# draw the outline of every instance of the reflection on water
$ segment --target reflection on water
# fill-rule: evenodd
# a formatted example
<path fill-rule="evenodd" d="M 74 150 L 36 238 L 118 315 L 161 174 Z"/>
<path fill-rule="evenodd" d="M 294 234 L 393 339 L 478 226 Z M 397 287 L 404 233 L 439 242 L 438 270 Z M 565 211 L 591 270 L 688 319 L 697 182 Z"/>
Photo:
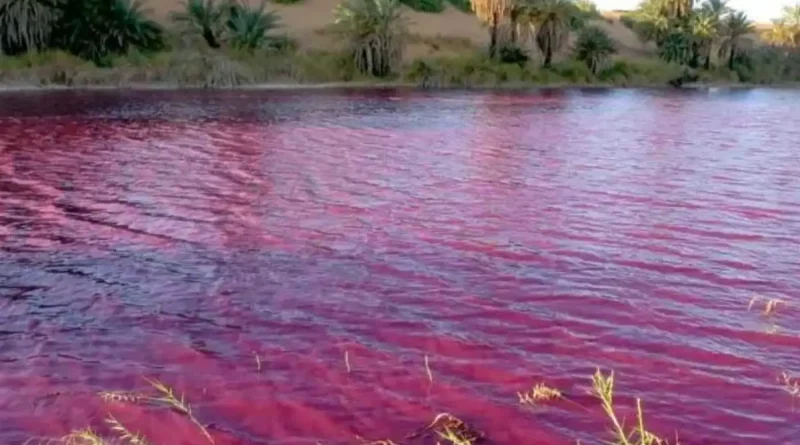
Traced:
<path fill-rule="evenodd" d="M 0 443 L 20 443 L 32 436 L 59 436 L 84 425 L 101 426 L 106 411 L 161 444 L 202 443 L 203 437 L 179 415 L 99 401 L 97 390 L 146 388 L 141 376 L 158 377 L 184 391 L 219 444 L 350 442 L 357 436 L 401 438 L 443 410 L 470 420 L 497 444 L 590 442 L 605 433 L 602 414 L 585 390 L 595 366 L 617 370 L 620 406 L 631 408 L 632 396 L 644 398 L 653 429 L 668 435 L 676 429 L 685 443 L 724 444 L 790 443 L 797 434 L 789 396 L 776 383 L 781 370 L 800 372 L 797 290 L 800 285 L 800 195 L 797 191 L 799 127 L 788 125 L 800 96 L 792 91 L 741 90 L 716 93 L 621 90 L 443 93 L 380 90 L 285 92 L 65 92 L 4 94 L 0 100 Z M 565 390 L 574 402 L 533 411 L 519 407 L 515 393 L 542 379 Z M 754 294 L 789 301 L 771 320 L 746 307 Z M 428 354 L 435 381 L 430 384 L 421 358 Z M 264 358 L 258 372 L 254 354 Z"/>

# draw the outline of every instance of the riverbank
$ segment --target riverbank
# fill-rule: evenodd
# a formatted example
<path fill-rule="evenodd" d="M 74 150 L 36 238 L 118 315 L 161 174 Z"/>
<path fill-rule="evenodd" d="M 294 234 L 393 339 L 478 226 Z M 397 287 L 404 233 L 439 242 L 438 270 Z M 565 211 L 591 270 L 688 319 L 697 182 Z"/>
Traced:
<path fill-rule="evenodd" d="M 67 88 L 96 89 L 255 88 L 259 89 L 304 88 L 418 87 L 433 88 L 518 88 L 541 87 L 674 87 L 676 79 L 691 78 L 693 82 L 681 85 L 688 87 L 751 87 L 764 85 L 739 82 L 736 73 L 723 69 L 708 71 L 690 71 L 684 67 L 654 59 L 615 59 L 607 69 L 595 75 L 582 63 L 572 60 L 559 61 L 547 68 L 530 63 L 519 64 L 501 63 L 491 60 L 479 51 L 446 57 L 421 57 L 404 64 L 396 75 L 380 79 L 359 74 L 348 58 L 336 52 L 316 51 L 277 51 L 259 54 L 231 51 L 192 50 L 164 52 L 148 55 L 133 52 L 127 55 L 110 59 L 105 66 L 99 66 L 66 53 L 55 51 L 12 57 L 0 57 L 0 90 L 59 89 Z M 765 85 L 790 86 L 794 84 L 779 83 Z"/>

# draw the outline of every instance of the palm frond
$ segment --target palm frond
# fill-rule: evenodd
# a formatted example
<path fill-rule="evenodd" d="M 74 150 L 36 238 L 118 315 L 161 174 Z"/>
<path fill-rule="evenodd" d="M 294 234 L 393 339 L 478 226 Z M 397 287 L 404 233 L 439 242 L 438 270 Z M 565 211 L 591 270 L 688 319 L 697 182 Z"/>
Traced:
<path fill-rule="evenodd" d="M 13 54 L 42 49 L 47 43 L 55 25 L 59 18 L 59 12 L 53 3 L 47 0 L 1 0 L 0 5 L 0 53 Z"/>

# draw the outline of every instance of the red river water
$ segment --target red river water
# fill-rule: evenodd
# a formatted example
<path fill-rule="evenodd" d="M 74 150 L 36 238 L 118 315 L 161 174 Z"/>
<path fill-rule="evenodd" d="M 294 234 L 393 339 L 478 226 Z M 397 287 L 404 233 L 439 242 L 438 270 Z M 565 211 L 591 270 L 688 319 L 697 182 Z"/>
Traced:
<path fill-rule="evenodd" d="M 800 377 L 800 93 L 780 90 L 693 91 L 585 90 L 429 93 L 398 90 L 354 91 L 284 91 L 218 92 L 29 92 L 0 94 L 0 444 L 20 444 L 33 437 L 57 437 L 88 426 L 107 433 L 103 419 L 110 414 L 157 445 L 204 444 L 207 440 L 184 415 L 155 407 L 102 401 L 98 390 L 149 391 L 144 377 L 159 379 L 184 395 L 217 444 L 351 444 L 387 438 L 402 444 L 405 435 L 427 424 L 439 412 L 450 412 L 485 432 L 489 444 L 587 445 L 610 439 L 606 417 L 588 388 L 595 368 L 616 372 L 616 402 L 621 416 L 633 421 L 636 397 L 642 398 L 650 430 L 688 444 L 749 445 L 800 444 L 800 410 L 777 378 L 784 372 Z M 517 395 L 539 381 L 561 389 L 568 398 L 532 407 L 520 405 Z M 763 313 L 767 299 L 782 300 L 768 316 Z"/>

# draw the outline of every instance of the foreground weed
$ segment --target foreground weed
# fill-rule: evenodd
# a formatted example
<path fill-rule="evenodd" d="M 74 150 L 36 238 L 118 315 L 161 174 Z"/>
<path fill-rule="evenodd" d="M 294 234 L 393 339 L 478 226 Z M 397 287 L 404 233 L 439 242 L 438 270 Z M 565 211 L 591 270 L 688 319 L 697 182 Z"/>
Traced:
<path fill-rule="evenodd" d="M 153 380 L 145 378 L 161 395 L 160 397 L 149 399 L 155 402 L 158 402 L 170 407 L 175 410 L 184 415 L 197 426 L 212 445 L 215 443 L 213 439 L 207 430 L 197 419 L 193 414 L 191 406 L 186 401 L 183 395 L 177 396 L 172 388 L 157 380 Z"/>
<path fill-rule="evenodd" d="M 115 402 L 138 403 L 146 402 L 149 398 L 147 396 L 139 393 L 122 391 L 102 391 L 98 393 L 101 398 L 107 402 Z"/>
<path fill-rule="evenodd" d="M 800 380 L 791 377 L 788 372 L 784 372 L 780 375 L 779 380 L 783 386 L 784 390 L 788 392 L 792 398 L 792 406 L 794 410 L 796 402 L 799 397 L 800 399 Z"/>
<path fill-rule="evenodd" d="M 116 433 L 118 438 L 124 443 L 128 443 L 130 445 L 148 445 L 148 443 L 144 437 L 144 436 L 138 433 L 133 433 L 120 422 L 112 416 L 110 414 L 106 420 L 106 422 L 112 431 Z"/>
<path fill-rule="evenodd" d="M 441 439 L 445 440 L 450 445 L 474 445 L 484 438 L 483 432 L 476 430 L 462 420 L 448 413 L 439 413 L 428 426 L 417 432 L 408 436 L 409 439 L 417 437 L 426 432 L 433 432 Z"/>
<path fill-rule="evenodd" d="M 427 353 L 424 357 L 424 363 L 426 372 L 430 383 L 433 383 L 433 375 L 430 367 L 428 354 L 427 356 Z"/>
<path fill-rule="evenodd" d="M 537 383 L 530 391 L 517 393 L 521 404 L 537 405 L 537 403 L 555 400 L 559 399 L 563 397 L 562 392 L 555 388 L 550 387 L 543 383 Z"/>
<path fill-rule="evenodd" d="M 108 443 L 99 435 L 89 428 L 80 430 L 76 430 L 63 437 L 59 442 L 63 443 L 65 445 L 108 445 Z"/>
<path fill-rule="evenodd" d="M 667 441 L 646 429 L 645 424 L 641 399 L 637 398 L 637 428 L 626 429 L 625 425 L 619 420 L 614 408 L 613 400 L 614 380 L 614 376 L 613 371 L 606 376 L 598 369 L 592 377 L 593 387 L 593 392 L 601 401 L 602 406 L 606 414 L 612 422 L 613 432 L 616 438 L 614 445 L 668 445 Z"/>
<path fill-rule="evenodd" d="M 349 351 L 345 350 L 344 359 L 347 372 L 350 373 L 352 370 L 349 358 Z"/>
<path fill-rule="evenodd" d="M 464 436 L 458 432 L 445 428 L 443 432 L 439 431 L 437 433 L 441 438 L 448 441 L 453 445 L 473 445 L 474 441 L 469 437 Z"/>
<path fill-rule="evenodd" d="M 261 372 L 262 368 L 262 362 L 260 356 L 256 353 L 254 353 L 254 355 L 257 367 L 257 372 Z"/>
<path fill-rule="evenodd" d="M 748 311 L 752 310 L 759 301 L 764 300 L 766 301 L 764 305 L 763 314 L 765 316 L 769 316 L 775 314 L 779 305 L 785 305 L 785 301 L 780 299 L 764 299 L 759 296 L 753 296 L 749 302 L 748 307 Z"/>

